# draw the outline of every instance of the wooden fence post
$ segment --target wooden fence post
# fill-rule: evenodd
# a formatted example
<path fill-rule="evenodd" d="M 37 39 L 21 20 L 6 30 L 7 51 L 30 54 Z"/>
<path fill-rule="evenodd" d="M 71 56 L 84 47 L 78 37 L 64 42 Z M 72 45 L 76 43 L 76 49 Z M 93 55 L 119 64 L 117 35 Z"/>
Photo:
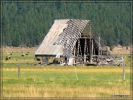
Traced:
<path fill-rule="evenodd" d="M 18 63 L 17 67 L 18 65 L 18 78 L 20 78 L 20 73 L 21 75 L 20 70 L 20 65 Z"/>
<path fill-rule="evenodd" d="M 125 81 L 125 73 L 126 75 L 125 70 L 125 62 L 123 56 L 122 58 L 123 62 L 122 63 L 123 70 L 122 77 L 123 81 Z"/>

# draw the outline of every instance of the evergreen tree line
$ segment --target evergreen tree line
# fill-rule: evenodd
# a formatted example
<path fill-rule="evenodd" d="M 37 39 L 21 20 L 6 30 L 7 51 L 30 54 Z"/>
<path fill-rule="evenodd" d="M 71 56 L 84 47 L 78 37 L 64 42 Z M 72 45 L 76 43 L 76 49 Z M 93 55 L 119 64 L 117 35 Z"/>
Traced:
<path fill-rule="evenodd" d="M 97 32 L 109 46 L 120 44 L 121 45 L 130 45 L 131 37 L 131 3 L 125 2 L 114 2 L 110 3 L 98 2 L 39 2 L 4 2 L 2 5 L 2 25 L 3 41 L 3 45 L 6 46 L 20 46 L 22 45 L 32 47 L 30 46 L 35 46 L 40 44 L 52 25 L 55 19 L 84 19 L 91 20 L 92 23 L 94 27 L 95 32 Z"/>

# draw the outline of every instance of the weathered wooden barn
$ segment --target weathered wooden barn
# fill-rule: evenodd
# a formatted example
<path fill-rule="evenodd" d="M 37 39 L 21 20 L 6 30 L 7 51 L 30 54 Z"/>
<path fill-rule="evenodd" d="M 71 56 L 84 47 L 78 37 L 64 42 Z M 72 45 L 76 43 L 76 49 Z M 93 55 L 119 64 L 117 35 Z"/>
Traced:
<path fill-rule="evenodd" d="M 80 64 L 90 64 L 94 63 L 97 64 L 99 55 L 107 55 L 108 53 L 108 51 L 106 47 L 103 43 L 99 36 L 98 36 L 94 33 L 92 28 L 92 24 L 90 20 L 69 19 L 62 19 L 60 20 L 55 20 L 54 23 L 37 50 L 36 50 L 35 54 L 36 58 L 40 58 L 42 63 L 47 63 L 48 58 L 51 57 L 60 58 L 62 59 L 61 62 L 69 65 Z"/>

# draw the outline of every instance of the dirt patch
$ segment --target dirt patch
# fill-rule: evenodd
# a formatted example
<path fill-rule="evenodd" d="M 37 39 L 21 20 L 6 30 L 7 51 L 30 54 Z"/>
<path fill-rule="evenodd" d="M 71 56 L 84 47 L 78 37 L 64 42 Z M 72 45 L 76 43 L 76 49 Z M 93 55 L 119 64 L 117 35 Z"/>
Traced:
<path fill-rule="evenodd" d="M 111 54 L 131 54 L 131 53 L 133 50 L 131 47 L 127 47 L 117 46 L 116 47 L 115 46 L 111 52 Z"/>

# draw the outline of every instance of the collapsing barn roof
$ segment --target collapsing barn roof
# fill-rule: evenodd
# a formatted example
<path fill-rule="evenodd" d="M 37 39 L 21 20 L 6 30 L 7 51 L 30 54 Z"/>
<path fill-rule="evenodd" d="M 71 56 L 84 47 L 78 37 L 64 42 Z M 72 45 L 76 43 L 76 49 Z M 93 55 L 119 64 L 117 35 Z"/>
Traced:
<path fill-rule="evenodd" d="M 63 55 L 63 46 L 66 44 L 69 49 L 72 49 L 76 42 L 79 37 L 81 37 L 81 33 L 84 33 L 85 34 L 88 29 L 87 30 L 87 26 L 88 26 L 90 21 L 89 20 L 85 20 L 71 19 L 65 19 L 61 20 L 55 20 L 54 23 L 48 33 L 45 37 L 43 41 L 35 53 L 35 55 L 50 55 L 54 56 L 58 54 Z"/>
<path fill-rule="evenodd" d="M 63 31 L 63 29 L 67 27 L 68 23 L 67 25 L 68 20 L 55 20 L 53 25 L 46 36 L 45 37 L 41 44 L 35 53 L 35 55 L 55 55 L 59 53 L 63 54 L 61 53 L 63 53 L 62 48 L 62 46 L 60 45 L 53 45 L 59 37 L 59 36 Z"/>
<path fill-rule="evenodd" d="M 35 56 L 41 56 L 41 63 L 44 61 L 46 64 L 48 61 L 47 56 L 53 56 L 59 58 L 57 57 L 63 56 L 60 58 L 64 58 L 65 65 L 66 64 L 70 65 L 77 64 L 97 64 L 95 65 L 104 64 L 113 64 L 114 62 L 112 55 L 111 57 L 109 51 L 104 44 L 102 40 L 96 33 L 94 33 L 92 28 L 91 21 L 89 20 L 70 19 L 64 19 L 62 20 L 55 20 L 54 23 L 48 33 L 45 37 L 41 44 L 35 53 Z"/>

